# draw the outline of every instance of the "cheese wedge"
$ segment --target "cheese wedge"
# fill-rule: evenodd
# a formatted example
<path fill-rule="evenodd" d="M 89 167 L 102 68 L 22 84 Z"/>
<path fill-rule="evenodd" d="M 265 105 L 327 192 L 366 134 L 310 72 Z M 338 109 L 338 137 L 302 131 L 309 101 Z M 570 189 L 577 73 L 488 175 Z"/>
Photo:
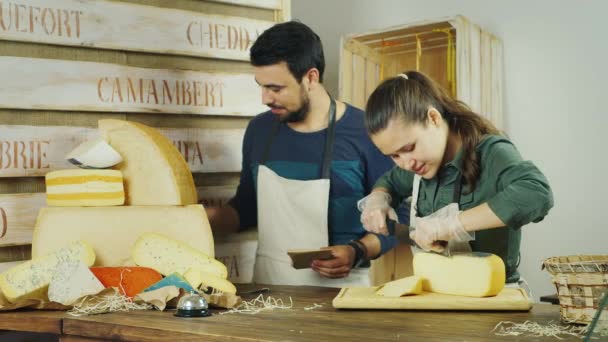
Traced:
<path fill-rule="evenodd" d="M 423 278 L 423 291 L 473 297 L 484 297 L 497 295 L 504 287 L 506 277 L 505 272 L 505 266 L 501 258 L 495 255 L 486 253 L 473 253 L 469 255 L 456 255 L 448 257 L 433 253 L 425 253 L 421 252 L 414 255 L 413 262 L 414 274 Z"/>
<path fill-rule="evenodd" d="M 418 276 L 411 276 L 388 282 L 378 288 L 374 294 L 387 297 L 400 297 L 406 295 L 413 295 L 422 293 L 422 287 L 423 279 Z"/>
<path fill-rule="evenodd" d="M 191 172 L 185 160 L 169 139 L 164 136 L 157 130 L 139 123 L 112 119 L 99 120 L 99 128 L 103 137 L 122 157 L 124 161 L 114 167 L 122 172 L 125 181 L 126 205 L 185 205 L 197 203 L 197 194 Z"/>
<path fill-rule="evenodd" d="M 89 295 L 94 295 L 104 290 L 105 287 L 81 260 L 76 262 L 62 262 L 55 271 L 52 279 L 49 285 L 48 292 L 48 297 L 50 301 L 60 303 L 64 305 L 71 305 L 80 298 Z"/>
<path fill-rule="evenodd" d="M 193 249 L 200 252 L 213 257 L 214 253 L 214 241 L 204 208 L 199 204 L 189 206 L 128 206 L 106 207 L 50 207 L 40 209 L 33 234 L 32 249 L 33 257 L 41 256 L 64 246 L 74 239 L 87 241 L 94 249 L 97 256 L 95 266 L 120 266 L 132 264 L 130 260 L 134 245 L 140 235 L 149 232 L 156 232 L 171 236 L 176 240 L 189 243 Z"/>
<path fill-rule="evenodd" d="M 89 140 L 84 142 L 78 146 L 67 155 L 66 158 L 70 163 L 81 168 L 87 168 L 102 169 L 111 167 L 121 162 L 122 159 L 119 153 L 115 150 L 102 138 L 96 138 L 98 139 Z"/>
<path fill-rule="evenodd" d="M 147 288 L 142 291 L 147 292 L 153 291 L 167 286 L 174 286 L 179 289 L 183 289 L 187 292 L 197 292 L 178 272 L 171 274 L 154 284 Z"/>
<path fill-rule="evenodd" d="M 143 291 L 146 288 L 156 283 L 162 279 L 162 275 L 153 269 L 142 267 L 92 267 L 90 270 L 101 283 L 105 288 L 112 287 L 117 288 L 120 292 L 128 297 L 132 298 Z"/>
<path fill-rule="evenodd" d="M 45 176 L 47 203 L 50 206 L 108 206 L 123 205 L 125 200 L 125 195 L 123 185 L 123 178 L 121 172 L 116 170 L 99 170 L 69 169 L 49 172 Z"/>
<path fill-rule="evenodd" d="M 236 288 L 228 279 L 221 278 L 214 274 L 207 272 L 201 270 L 197 268 L 191 268 L 184 273 L 184 277 L 194 288 L 205 287 L 210 287 L 224 293 L 236 294 Z"/>
<path fill-rule="evenodd" d="M 137 241 L 133 250 L 133 259 L 137 265 L 154 269 L 162 274 L 166 276 L 176 272 L 182 275 L 191 268 L 196 268 L 224 279 L 227 277 L 227 270 L 226 266 L 208 254 L 202 252 L 192 247 L 188 244 L 160 234 L 154 233 L 145 233 Z M 196 242 L 193 236 L 188 242 Z"/>
<path fill-rule="evenodd" d="M 95 254 L 92 247 L 87 243 L 83 241 L 67 242 L 64 247 L 54 250 L 47 254 L 35 257 L 31 260 L 23 263 L 1 274 L 0 275 L 0 288 L 7 300 L 13 303 L 29 299 L 37 299 L 46 300 L 48 287 L 56 270 L 62 262 L 80 261 L 89 266 L 93 264 L 95 260 Z"/>

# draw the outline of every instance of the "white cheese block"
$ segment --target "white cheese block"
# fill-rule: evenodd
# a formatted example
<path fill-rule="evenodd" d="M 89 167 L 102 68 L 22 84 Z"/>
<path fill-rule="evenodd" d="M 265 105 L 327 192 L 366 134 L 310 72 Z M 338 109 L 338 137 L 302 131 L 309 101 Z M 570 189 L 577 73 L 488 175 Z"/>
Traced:
<path fill-rule="evenodd" d="M 99 128 L 102 135 L 114 149 L 118 151 L 122 157 L 124 161 L 114 167 L 122 172 L 125 181 L 126 205 L 185 205 L 197 203 L 197 194 L 192 175 L 187 163 L 171 141 L 156 129 L 134 122 L 111 119 L 99 120 Z"/>
<path fill-rule="evenodd" d="M 425 253 L 421 252 L 414 255 L 413 262 L 414 274 L 423 278 L 423 291 L 473 297 L 483 297 L 496 295 L 504 288 L 506 276 L 504 263 L 501 258 L 495 255 L 486 253 L 475 253 L 464 255 L 455 255 L 448 257 L 434 253 Z"/>
<path fill-rule="evenodd" d="M 0 274 L 0 288 L 7 300 L 13 303 L 32 298 L 37 299 L 46 300 L 48 287 L 55 272 L 61 263 L 73 261 L 80 261 L 89 266 L 93 265 L 95 258 L 95 254 L 92 247 L 84 241 L 68 242 L 61 248 L 50 250 L 48 254 L 34 256 L 32 260 L 23 263 L 15 267 Z"/>
<path fill-rule="evenodd" d="M 193 249 L 210 256 L 214 256 L 214 245 L 213 238 L 207 217 L 204 208 L 199 204 L 189 206 L 128 206 L 106 207 L 57 207 L 41 208 L 33 234 L 32 253 L 34 257 L 40 256 L 65 245 L 72 239 L 78 239 L 86 241 L 93 247 L 97 256 L 95 266 L 119 266 L 130 265 L 131 254 L 136 240 L 143 234 L 149 232 L 156 232 L 171 236 L 176 240 L 189 243 Z"/>
<path fill-rule="evenodd" d="M 184 274 L 191 268 L 197 268 L 204 271 L 225 279 L 227 276 L 227 271 L 226 266 L 208 254 L 190 246 L 197 239 L 194 237 L 187 241 L 179 241 L 174 238 L 170 238 L 165 235 L 153 233 L 145 233 L 137 241 L 133 250 L 133 259 L 137 265 L 151 268 L 166 276 L 176 272 L 180 274 Z"/>
<path fill-rule="evenodd" d="M 109 168 L 121 162 L 122 158 L 119 153 L 115 150 L 102 138 L 96 138 L 98 139 L 89 140 L 84 142 L 78 146 L 67 155 L 66 158 L 70 163 L 81 168 L 89 168 L 100 169 Z"/>
<path fill-rule="evenodd" d="M 422 289 L 423 279 L 418 276 L 410 276 L 389 282 L 388 282 L 378 288 L 375 293 L 378 295 L 388 297 L 400 297 L 406 295 L 413 295 L 422 293 Z"/>
<path fill-rule="evenodd" d="M 78 299 L 88 295 L 94 295 L 106 289 L 101 283 L 84 263 L 79 262 L 63 262 L 57 268 L 49 285 L 48 292 L 48 297 L 50 301 L 60 303 L 64 305 L 72 305 Z"/>
<path fill-rule="evenodd" d="M 221 278 L 216 275 L 212 273 L 206 272 L 198 268 L 194 267 L 185 272 L 183 276 L 193 287 L 197 289 L 202 286 L 205 287 L 210 287 L 224 293 L 236 294 L 236 288 L 228 279 Z"/>
<path fill-rule="evenodd" d="M 111 206 L 124 204 L 125 196 L 123 185 L 123 178 L 121 172 L 117 170 L 99 170 L 69 169 L 48 172 L 45 176 L 47 203 L 50 206 Z"/>

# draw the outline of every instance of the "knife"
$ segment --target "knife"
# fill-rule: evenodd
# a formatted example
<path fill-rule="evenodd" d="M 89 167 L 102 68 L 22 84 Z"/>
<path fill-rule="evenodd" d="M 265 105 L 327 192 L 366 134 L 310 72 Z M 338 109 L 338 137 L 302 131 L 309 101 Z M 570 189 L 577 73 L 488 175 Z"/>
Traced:
<path fill-rule="evenodd" d="M 417 248 L 422 251 L 423 250 L 415 241 L 410 238 L 410 232 L 415 230 L 404 224 L 399 224 L 395 221 L 391 219 L 387 218 L 387 227 L 390 235 L 395 236 L 399 242 L 401 242 Z M 436 241 L 444 248 L 442 252 L 430 251 L 430 252 L 446 256 L 451 256 L 450 250 L 448 247 L 448 241 Z"/>

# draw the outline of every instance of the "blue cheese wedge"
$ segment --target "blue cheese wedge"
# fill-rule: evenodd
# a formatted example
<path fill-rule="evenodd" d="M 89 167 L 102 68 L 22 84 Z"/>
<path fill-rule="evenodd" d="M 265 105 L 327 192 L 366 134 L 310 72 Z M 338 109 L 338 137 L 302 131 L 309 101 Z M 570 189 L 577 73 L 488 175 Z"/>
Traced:
<path fill-rule="evenodd" d="M 48 287 L 55 272 L 61 263 L 73 261 L 80 261 L 89 266 L 93 265 L 95 258 L 95 254 L 93 248 L 87 243 L 83 241 L 76 241 L 60 249 L 40 257 L 38 257 L 14 267 L 0 274 L 0 289 L 9 302 L 14 303 L 24 300 L 31 299 L 37 299 L 44 300 L 48 299 L 47 294 Z"/>
<path fill-rule="evenodd" d="M 104 290 L 105 287 L 81 260 L 76 262 L 63 262 L 58 266 L 50 283 L 48 290 L 48 297 L 50 301 L 60 303 L 64 305 L 71 305 L 80 298 L 89 295 L 94 295 Z"/>

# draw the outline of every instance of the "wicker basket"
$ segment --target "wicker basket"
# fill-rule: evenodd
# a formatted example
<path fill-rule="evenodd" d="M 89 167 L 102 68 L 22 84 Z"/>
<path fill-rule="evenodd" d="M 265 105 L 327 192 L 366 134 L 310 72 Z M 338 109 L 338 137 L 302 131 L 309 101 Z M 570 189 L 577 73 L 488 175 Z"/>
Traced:
<path fill-rule="evenodd" d="M 581 255 L 577 256 L 554 257 L 544 260 L 542 269 L 546 268 L 551 274 L 555 285 L 557 289 L 560 305 L 561 319 L 563 322 L 574 323 L 589 324 L 597 312 L 601 300 L 606 292 L 608 292 L 608 255 Z M 608 310 L 604 310 L 599 319 L 602 324 L 608 324 Z"/>

